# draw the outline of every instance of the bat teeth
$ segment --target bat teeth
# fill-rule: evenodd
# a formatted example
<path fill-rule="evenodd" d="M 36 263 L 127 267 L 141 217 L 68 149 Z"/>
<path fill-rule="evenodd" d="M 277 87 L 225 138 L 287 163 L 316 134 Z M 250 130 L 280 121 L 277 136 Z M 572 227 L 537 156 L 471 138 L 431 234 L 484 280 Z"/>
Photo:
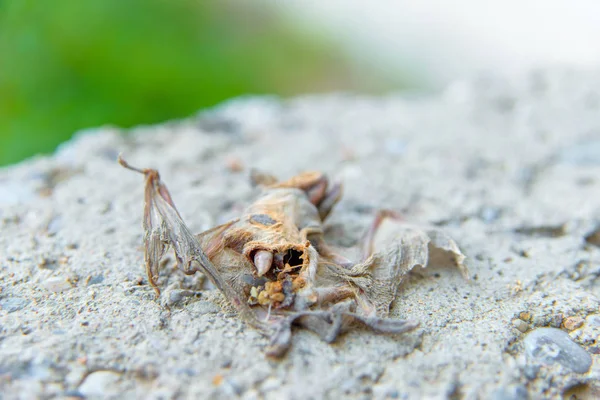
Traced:
<path fill-rule="evenodd" d="M 254 263 L 258 273 L 258 276 L 262 276 L 269 271 L 272 265 L 273 259 L 273 255 L 271 252 L 263 250 L 258 250 L 254 256 Z"/>

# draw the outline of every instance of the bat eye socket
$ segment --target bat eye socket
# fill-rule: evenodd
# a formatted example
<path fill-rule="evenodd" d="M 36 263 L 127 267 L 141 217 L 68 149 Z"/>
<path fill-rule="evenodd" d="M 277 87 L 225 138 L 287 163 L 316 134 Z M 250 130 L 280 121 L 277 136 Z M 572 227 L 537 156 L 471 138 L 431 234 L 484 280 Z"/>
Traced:
<path fill-rule="evenodd" d="M 303 258 L 302 260 L 303 253 L 297 250 L 291 249 L 287 251 L 287 252 L 283 257 L 283 265 L 290 264 L 288 265 L 293 266 L 302 265 L 303 263 Z"/>

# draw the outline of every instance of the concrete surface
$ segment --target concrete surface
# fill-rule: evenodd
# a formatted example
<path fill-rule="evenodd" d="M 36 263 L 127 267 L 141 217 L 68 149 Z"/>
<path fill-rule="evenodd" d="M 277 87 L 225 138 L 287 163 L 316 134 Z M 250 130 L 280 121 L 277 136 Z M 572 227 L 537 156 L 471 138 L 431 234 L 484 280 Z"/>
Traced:
<path fill-rule="evenodd" d="M 464 399 L 590 398 L 597 395 L 600 372 L 600 234 L 592 236 L 600 220 L 600 72 L 547 71 L 512 79 L 490 78 L 455 83 L 442 93 L 425 97 L 370 98 L 338 95 L 299 98 L 287 101 L 270 98 L 241 98 L 187 120 L 133 129 L 129 134 L 109 127 L 81 133 L 51 156 L 33 159 L 0 171 L 0 398 L 205 398 L 282 399 L 335 398 Z M 378 208 L 395 208 L 411 221 L 437 224 L 454 236 L 467 256 L 472 280 L 465 282 L 454 268 L 425 269 L 415 273 L 399 294 L 392 315 L 421 321 L 421 329 L 394 338 L 356 330 L 330 346 L 308 332 L 296 332 L 291 352 L 281 361 L 268 360 L 262 353 L 267 340 L 219 307 L 219 295 L 212 290 L 184 298 L 180 289 L 198 288 L 201 278 L 176 274 L 161 278 L 167 299 L 157 303 L 142 269 L 142 176 L 121 169 L 114 160 L 121 151 L 133 165 L 159 168 L 185 220 L 197 232 L 235 216 L 254 195 L 247 178 L 250 167 L 272 172 L 283 178 L 305 169 L 320 169 L 343 181 L 346 194 L 329 221 L 330 240 L 342 245 L 354 244 Z"/>

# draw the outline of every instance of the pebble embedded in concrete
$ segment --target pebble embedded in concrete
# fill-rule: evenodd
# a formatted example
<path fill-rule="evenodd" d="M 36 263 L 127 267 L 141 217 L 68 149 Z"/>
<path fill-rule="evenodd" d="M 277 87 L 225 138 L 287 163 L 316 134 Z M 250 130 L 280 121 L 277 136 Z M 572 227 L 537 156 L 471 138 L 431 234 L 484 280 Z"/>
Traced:
<path fill-rule="evenodd" d="M 580 317 L 576 316 L 572 316 L 574 317 L 569 317 L 564 320 L 563 323 L 564 327 L 568 330 L 571 331 L 581 327 L 584 323 L 584 319 Z"/>
<path fill-rule="evenodd" d="M 529 326 L 528 323 L 520 319 L 514 319 L 512 322 L 514 327 L 521 332 L 524 333 L 528 330 Z"/>
<path fill-rule="evenodd" d="M 85 396 L 105 396 L 110 393 L 113 393 L 115 385 L 120 378 L 120 374 L 113 371 L 102 370 L 90 373 L 79 387 L 79 392 Z"/>
<path fill-rule="evenodd" d="M 567 333 L 559 329 L 553 328 L 538 328 L 529 333 L 524 340 L 525 347 L 528 358 L 532 360 L 543 364 L 550 365 L 557 363 L 574 372 L 583 374 L 587 372 L 591 366 L 592 362 L 591 356 L 583 348 L 573 341 Z"/>
<path fill-rule="evenodd" d="M 59 293 L 68 290 L 72 288 L 71 283 L 65 277 L 57 276 L 58 277 L 53 277 L 46 280 L 42 285 L 44 288 L 51 292 Z"/>

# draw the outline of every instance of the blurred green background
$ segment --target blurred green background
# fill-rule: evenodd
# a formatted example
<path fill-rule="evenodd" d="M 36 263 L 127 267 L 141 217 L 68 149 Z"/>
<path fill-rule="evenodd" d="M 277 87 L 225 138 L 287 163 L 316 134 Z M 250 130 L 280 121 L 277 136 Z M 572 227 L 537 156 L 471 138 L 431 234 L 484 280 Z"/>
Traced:
<path fill-rule="evenodd" d="M 79 129 L 107 124 L 128 127 L 138 124 L 149 124 L 190 115 L 200 109 L 238 95 L 270 93 L 286 96 L 300 93 L 342 90 L 376 92 L 405 86 L 409 80 L 383 78 L 372 68 L 350 61 L 331 38 L 316 33 L 311 27 L 292 22 L 272 8 L 257 6 L 259 2 L 237 1 L 146 0 L 54 1 L 0 0 L 0 165 L 13 163 L 35 154 L 49 152 Z"/>

